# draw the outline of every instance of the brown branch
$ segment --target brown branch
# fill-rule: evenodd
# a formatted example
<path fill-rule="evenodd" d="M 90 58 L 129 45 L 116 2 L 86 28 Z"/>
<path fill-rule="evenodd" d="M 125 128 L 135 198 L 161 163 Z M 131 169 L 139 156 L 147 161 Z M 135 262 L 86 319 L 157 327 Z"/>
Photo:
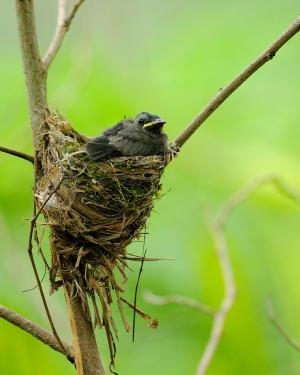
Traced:
<path fill-rule="evenodd" d="M 300 343 L 291 337 L 283 326 L 277 319 L 274 314 L 273 309 L 272 302 L 271 298 L 267 300 L 267 304 L 268 316 L 270 321 L 275 327 L 280 334 L 293 349 L 300 353 Z"/>
<path fill-rule="evenodd" d="M 179 295 L 174 295 L 160 296 L 147 292 L 146 291 L 143 295 L 144 300 L 148 302 L 149 303 L 156 305 L 160 305 L 175 304 L 187 306 L 196 310 L 205 315 L 212 317 L 214 317 L 214 316 L 216 312 L 214 309 L 209 306 L 202 303 L 193 298 L 188 297 Z"/>
<path fill-rule="evenodd" d="M 3 152 L 23 159 L 28 161 L 32 163 L 34 163 L 34 157 L 32 156 L 19 151 L 15 150 L 0 146 L 0 152 Z"/>
<path fill-rule="evenodd" d="M 268 48 L 253 62 L 247 67 L 215 96 L 200 113 L 196 116 L 182 133 L 177 137 L 173 143 L 175 147 L 181 147 L 210 115 L 245 81 L 262 66 L 267 62 L 272 59 L 280 48 L 291 39 L 294 35 L 300 31 L 300 17 L 298 17 L 278 39 Z"/>
<path fill-rule="evenodd" d="M 67 359 L 72 363 L 74 363 L 74 358 L 73 351 L 72 347 L 68 344 L 64 342 L 63 345 L 65 349 L 64 352 L 59 344 L 58 346 L 57 341 L 53 334 L 42 328 L 37 325 L 31 321 L 17 313 L 1 305 L 0 306 L 0 317 L 16 326 L 25 331 L 36 338 L 56 351 L 60 352 L 62 354 L 66 355 Z"/>
<path fill-rule="evenodd" d="M 76 366 L 78 375 L 105 375 L 105 371 L 103 367 L 98 349 L 95 335 L 90 314 L 83 306 L 80 296 L 71 297 L 71 289 L 64 283 L 64 290 L 65 298 L 67 303 L 69 318 L 71 324 L 73 345 Z"/>
<path fill-rule="evenodd" d="M 73 8 L 69 16 L 67 16 L 67 10 L 68 0 L 58 0 L 58 12 L 56 29 L 53 38 L 45 55 L 43 59 L 43 63 L 46 70 L 48 70 L 50 66 L 58 52 L 62 44 L 66 34 L 79 8 L 84 1 L 85 0 L 79 0 L 75 3 Z"/>
<path fill-rule="evenodd" d="M 35 26 L 33 0 L 16 0 L 16 6 L 20 42 L 22 53 L 25 77 L 28 96 L 31 122 L 31 126 L 33 134 L 33 138 L 35 149 L 39 149 L 40 133 L 40 128 L 46 116 L 47 100 L 47 75 L 40 58 Z"/>

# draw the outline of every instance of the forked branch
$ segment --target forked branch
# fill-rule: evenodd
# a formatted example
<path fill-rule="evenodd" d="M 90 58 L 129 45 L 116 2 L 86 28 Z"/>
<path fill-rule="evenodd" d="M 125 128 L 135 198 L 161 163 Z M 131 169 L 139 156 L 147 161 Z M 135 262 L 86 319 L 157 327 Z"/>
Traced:
<path fill-rule="evenodd" d="M 284 327 L 278 320 L 275 316 L 273 309 L 272 303 L 272 299 L 268 299 L 267 304 L 268 316 L 270 321 L 274 326 L 280 334 L 290 346 L 298 352 L 300 353 L 300 343 L 295 340 L 295 339 L 291 337 Z"/>
<path fill-rule="evenodd" d="M 73 7 L 73 8 L 68 17 L 67 12 L 68 0 L 58 0 L 58 11 L 56 29 L 53 38 L 45 55 L 43 59 L 43 63 L 46 70 L 48 70 L 50 66 L 58 52 L 63 42 L 65 36 L 79 8 L 85 0 L 77 0 Z"/>
<path fill-rule="evenodd" d="M 191 122 L 181 134 L 175 139 L 173 143 L 175 147 L 181 147 L 215 110 L 244 82 L 264 64 L 272 59 L 280 48 L 291 39 L 294 35 L 300 31 L 300 17 L 298 17 L 278 39 L 269 47 L 254 61 L 216 95 L 207 105 Z"/>

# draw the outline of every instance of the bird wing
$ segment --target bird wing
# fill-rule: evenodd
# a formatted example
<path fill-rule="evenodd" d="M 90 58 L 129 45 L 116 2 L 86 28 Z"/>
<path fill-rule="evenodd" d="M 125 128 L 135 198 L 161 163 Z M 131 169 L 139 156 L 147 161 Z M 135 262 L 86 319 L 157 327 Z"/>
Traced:
<path fill-rule="evenodd" d="M 123 121 L 121 121 L 115 125 L 114 126 L 110 128 L 105 130 L 102 134 L 108 137 L 114 135 L 116 135 L 119 131 L 123 129 L 124 126 Z"/>
<path fill-rule="evenodd" d="M 86 147 L 86 151 L 90 158 L 95 161 L 102 161 L 100 160 L 106 159 L 110 156 L 111 156 L 119 154 L 118 151 L 113 145 L 107 137 L 103 135 L 96 137 L 88 141 Z"/>

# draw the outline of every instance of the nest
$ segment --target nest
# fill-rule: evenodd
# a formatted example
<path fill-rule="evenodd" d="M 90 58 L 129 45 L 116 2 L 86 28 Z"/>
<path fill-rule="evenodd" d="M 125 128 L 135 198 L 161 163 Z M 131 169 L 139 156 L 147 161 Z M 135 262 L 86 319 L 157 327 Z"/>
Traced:
<path fill-rule="evenodd" d="M 110 307 L 114 295 L 126 329 L 130 329 L 122 310 L 122 304 L 125 300 L 119 294 L 125 290 L 127 260 L 126 247 L 134 239 L 139 238 L 152 209 L 155 200 L 159 197 L 161 188 L 160 179 L 165 167 L 169 160 L 169 156 L 129 157 L 114 158 L 97 164 L 90 159 L 83 150 L 87 139 L 75 131 L 70 124 L 59 116 L 50 115 L 43 126 L 43 136 L 39 169 L 42 173 L 37 182 L 36 191 L 37 204 L 43 211 L 46 223 L 51 229 L 52 261 L 50 276 L 53 291 L 63 284 L 68 286 L 72 296 L 80 296 L 83 304 L 88 312 L 88 296 L 91 300 L 95 313 L 95 324 L 100 327 L 104 325 L 108 339 L 112 360 L 114 356 L 114 342 L 112 330 L 117 334 Z"/>

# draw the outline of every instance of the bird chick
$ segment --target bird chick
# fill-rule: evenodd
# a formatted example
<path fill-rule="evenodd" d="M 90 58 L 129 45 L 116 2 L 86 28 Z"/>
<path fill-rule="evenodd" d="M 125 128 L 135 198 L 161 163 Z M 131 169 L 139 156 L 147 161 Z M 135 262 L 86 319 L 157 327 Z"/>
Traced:
<path fill-rule="evenodd" d="M 86 151 L 90 158 L 94 161 L 102 161 L 114 156 L 147 156 L 167 153 L 168 149 L 168 140 L 166 134 L 161 131 L 165 122 L 163 119 L 156 115 L 151 114 L 147 112 L 142 112 L 133 119 L 125 119 L 121 121 L 114 126 L 106 130 L 99 136 L 91 139 L 87 142 Z"/>

